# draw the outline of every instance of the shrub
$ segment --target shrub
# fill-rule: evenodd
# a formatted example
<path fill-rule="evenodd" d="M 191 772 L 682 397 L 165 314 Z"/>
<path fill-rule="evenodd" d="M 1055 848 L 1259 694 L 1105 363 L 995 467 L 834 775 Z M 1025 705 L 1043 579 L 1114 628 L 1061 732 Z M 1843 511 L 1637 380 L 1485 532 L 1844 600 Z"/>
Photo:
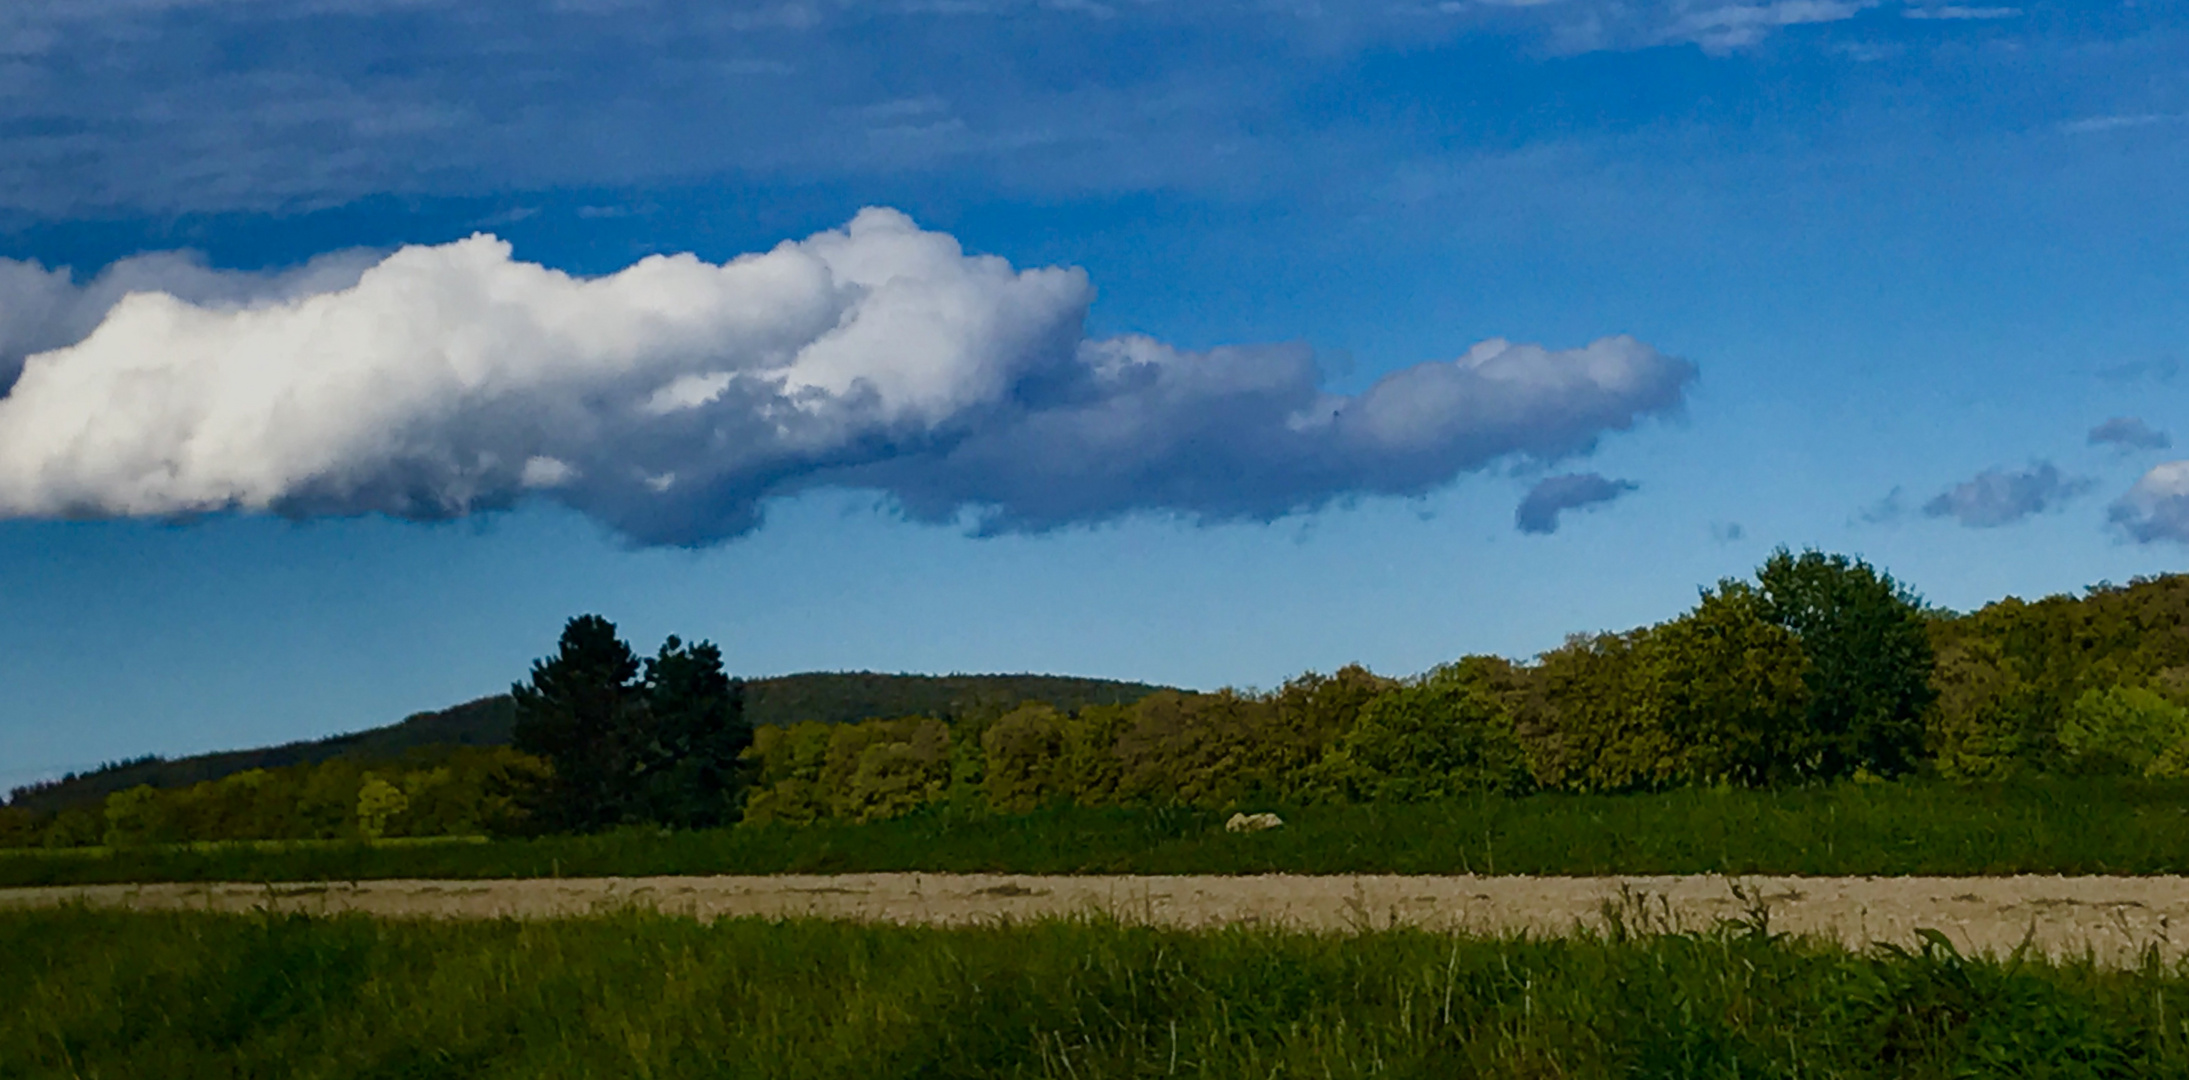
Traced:
<path fill-rule="evenodd" d="M 1664 730 L 1660 745 L 1673 748 L 1659 777 L 1706 783 L 1730 782 L 1750 786 L 1782 782 L 1817 766 L 1807 722 L 1810 693 L 1806 681 L 1811 671 L 1800 642 L 1792 633 L 1766 620 L 1757 593 L 1742 583 L 1729 581 L 1705 594 L 1695 610 L 1658 628 L 1646 641 L 1642 660 L 1648 707 Z"/>
<path fill-rule="evenodd" d="M 757 825 L 772 822 L 806 823 L 828 816 L 863 822 L 897 817 L 942 798 L 949 788 L 953 763 L 950 731 L 944 723 L 928 717 L 830 725 L 808 722 L 785 728 L 760 728 L 745 759 L 758 766 L 759 783 L 745 806 L 744 819 Z"/>
<path fill-rule="evenodd" d="M 1588 791 L 1619 791 L 1661 784 L 1679 773 L 1679 758 L 1648 697 L 1639 652 L 1649 639 L 1648 629 L 1619 634 L 1573 635 L 1562 646 L 1540 656 L 1532 674 L 1533 690 L 1527 699 L 1524 727 L 1532 733 L 1529 742 L 1531 771 L 1541 785 Z"/>
<path fill-rule="evenodd" d="M 743 756 L 746 762 L 758 770 L 757 786 L 745 805 L 744 820 L 758 825 L 770 822 L 808 823 L 831 812 L 822 780 L 830 743 L 830 726 L 810 721 L 784 727 L 764 726 L 755 730 L 753 743 Z"/>
<path fill-rule="evenodd" d="M 0 848 L 24 848 L 37 846 L 46 822 L 44 816 L 22 807 L 0 806 Z"/>
<path fill-rule="evenodd" d="M 1956 780 L 2003 780 L 2051 758 L 2056 726 L 2046 721 L 2041 695 L 2009 663 L 2003 662 L 1996 642 L 1970 641 L 1949 644 L 1938 652 L 1931 681 L 1937 699 L 1927 721 L 1927 745 L 1939 774 Z"/>
<path fill-rule="evenodd" d="M 1277 712 L 1269 701 L 1227 689 L 1210 694 L 1185 694 L 1167 690 L 1144 699 L 1132 709 L 1130 721 L 1118 735 L 1114 750 L 1120 766 L 1117 794 L 1121 800 L 1211 806 L 1226 806 L 1248 795 L 1276 792 L 1288 778 L 1281 766 L 1286 757 L 1276 736 Z"/>
<path fill-rule="evenodd" d="M 357 805 L 358 831 L 366 839 L 377 839 L 385 834 L 390 819 L 401 816 L 408 807 L 409 801 L 401 789 L 379 777 L 368 774 L 361 785 Z"/>
<path fill-rule="evenodd" d="M 2189 738 L 2189 710 L 2146 688 L 2116 686 L 2086 691 L 2077 697 L 2059 728 L 2058 739 L 2069 766 L 2079 772 L 2143 774 L 2150 770 L 2169 749 Z M 2178 768 L 2170 762 L 2165 769 Z"/>
<path fill-rule="evenodd" d="M 921 717 L 836 726 L 831 735 L 826 781 L 838 797 L 833 808 L 838 815 L 859 822 L 887 819 L 907 813 L 940 798 L 948 787 L 950 761 L 948 728 L 939 720 Z"/>
<path fill-rule="evenodd" d="M 1362 707 L 1358 721 L 1303 778 L 1303 793 L 1311 797 L 1372 801 L 1416 801 L 1477 792 L 1515 792 L 1531 785 L 1525 754 L 1513 731 L 1513 718 L 1495 698 L 1455 665 L 1447 665 L 1414 682 L 1387 689 Z"/>
<path fill-rule="evenodd" d="M 99 805 L 73 807 L 57 812 L 42 831 L 39 841 L 40 846 L 48 848 L 69 848 L 95 846 L 103 841 L 107 827 L 103 803 Z"/>
<path fill-rule="evenodd" d="M 1050 706 L 1036 703 L 1022 706 L 991 723 L 979 738 L 984 757 L 982 789 L 991 808 L 1020 812 L 1078 793 L 1070 789 L 1066 748 L 1065 718 Z"/>
<path fill-rule="evenodd" d="M 109 795 L 104 804 L 104 815 L 107 825 L 102 841 L 109 847 L 130 847 L 171 841 L 178 838 L 172 829 L 166 804 L 158 790 L 144 784 Z"/>

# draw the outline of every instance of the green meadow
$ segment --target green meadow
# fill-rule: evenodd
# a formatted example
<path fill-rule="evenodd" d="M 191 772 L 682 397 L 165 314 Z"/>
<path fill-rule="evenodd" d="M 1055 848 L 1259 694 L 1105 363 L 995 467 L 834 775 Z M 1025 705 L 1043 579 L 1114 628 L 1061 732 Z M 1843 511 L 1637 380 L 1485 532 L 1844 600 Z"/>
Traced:
<path fill-rule="evenodd" d="M 0 914 L 0 1077 L 536 1078 L 541 1077 L 1555 1077 L 2148 1077 L 2189 1075 L 2189 974 L 2151 959 L 2130 971 L 2020 957 L 1962 957 L 1940 943 L 1861 953 L 1730 924 L 1699 933 L 1629 933 L 1615 922 L 1568 939 L 1468 938 L 1398 930 L 1326 936 L 1243 928 L 1187 933 L 1080 920 L 944 929 L 811 921 L 694 920 L 635 913 L 546 922 L 415 921 L 192 913 L 116 914 L 76 908 Z"/>
<path fill-rule="evenodd" d="M 1016 815 L 935 807 L 903 817 L 862 824 L 832 821 L 680 831 L 636 829 L 530 839 L 202 844 L 120 849 L 27 849 L 0 854 L 0 886 L 146 881 L 260 881 L 916 871 L 1151 874 L 1328 873 L 1979 875 L 2029 873 L 2142 875 L 2189 872 L 2189 783 L 2118 778 L 2037 778 L 1996 785 L 1913 780 L 1768 790 L 1692 787 L 1650 794 L 1476 796 L 1421 803 L 1346 804 L 1280 809 L 1287 825 L 1262 834 L 1227 834 L 1224 813 L 1190 808 L 1056 807 Z"/>

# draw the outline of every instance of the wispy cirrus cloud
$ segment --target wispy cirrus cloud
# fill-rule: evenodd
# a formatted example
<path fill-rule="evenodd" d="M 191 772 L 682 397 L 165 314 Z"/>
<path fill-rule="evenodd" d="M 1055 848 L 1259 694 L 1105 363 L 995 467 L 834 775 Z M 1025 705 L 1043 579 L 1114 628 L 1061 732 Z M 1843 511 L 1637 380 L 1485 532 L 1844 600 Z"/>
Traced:
<path fill-rule="evenodd" d="M 1896 486 L 1874 502 L 1858 508 L 1852 520 L 1871 525 L 1891 525 L 1902 519 L 1908 512 L 1904 487 Z"/>
<path fill-rule="evenodd" d="M 2098 369 L 2095 373 L 2100 380 L 2112 383 L 2128 384 L 2147 382 L 2169 385 L 2179 373 L 2181 363 L 2170 355 L 2146 360 L 2129 361 L 2106 366 Z"/>
<path fill-rule="evenodd" d="M 1902 11 L 1903 17 L 1911 19 L 1956 21 L 2009 19 L 2021 17 L 2024 13 L 2019 7 L 1995 6 L 1940 5 L 1910 7 Z"/>
<path fill-rule="evenodd" d="M 2189 114 L 2167 113 L 2136 113 L 2093 116 L 2067 122 L 2060 125 L 2060 131 L 2069 134 L 2093 134 L 2174 124 L 2189 121 Z"/>
<path fill-rule="evenodd" d="M 973 171 L 998 187 L 1056 192 L 1255 189 L 1312 160 L 1351 161 L 1379 142 L 1419 144 L 1420 131 L 1361 113 L 1303 116 L 1285 106 L 1391 52 L 1477 42 L 1512 61 L 1502 89 L 1526 91 L 1536 65 L 1579 53 L 1697 47 L 1720 57 L 1886 8 L 1871 0 L 1559 0 L 1547 3 L 1320 3 L 979 0 L 790 3 L 675 0 L 519 0 L 482 6 L 407 0 L 89 0 L 83 3 L 25 0 L 0 12 L 0 208 L 47 216 L 122 209 L 164 214 L 320 206 L 382 193 L 446 195 L 547 187 L 645 185 L 738 176 L 840 179 Z M 1907 11 L 1980 12 L 1952 6 Z"/>
<path fill-rule="evenodd" d="M 1685 5 L 1661 32 L 1660 40 L 1693 43 L 1710 52 L 1724 53 L 1755 45 L 1773 33 L 1789 27 L 1845 21 L 1876 5 L 1873 0 L 1777 0 L 1767 3 L 1746 3 Z"/>

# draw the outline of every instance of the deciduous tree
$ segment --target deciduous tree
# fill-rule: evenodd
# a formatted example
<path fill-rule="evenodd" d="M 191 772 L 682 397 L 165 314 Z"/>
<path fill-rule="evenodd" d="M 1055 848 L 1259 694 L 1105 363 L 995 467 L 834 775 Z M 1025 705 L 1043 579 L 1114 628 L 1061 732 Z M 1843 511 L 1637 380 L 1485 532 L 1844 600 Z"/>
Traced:
<path fill-rule="evenodd" d="M 1724 581 L 1715 591 L 1705 591 L 1696 609 L 1655 629 L 1646 646 L 1649 709 L 1662 727 L 1666 743 L 1675 749 L 1674 777 L 1682 781 L 1760 786 L 1797 777 L 1806 745 L 1808 690 L 1805 679 L 1808 664 L 1799 641 L 1788 631 L 1765 620 L 1756 591 L 1739 581 Z"/>
<path fill-rule="evenodd" d="M 1796 556 L 1781 547 L 1756 573 L 1763 618 L 1797 638 L 1808 661 L 1805 679 L 1809 694 L 1804 764 L 1820 777 L 1840 777 L 1860 769 L 1886 776 L 1908 772 L 1917 765 L 1923 747 L 1924 713 L 1935 697 L 1930 682 L 1934 660 L 1921 602 L 1914 593 L 1860 559 L 1810 550 Z"/>

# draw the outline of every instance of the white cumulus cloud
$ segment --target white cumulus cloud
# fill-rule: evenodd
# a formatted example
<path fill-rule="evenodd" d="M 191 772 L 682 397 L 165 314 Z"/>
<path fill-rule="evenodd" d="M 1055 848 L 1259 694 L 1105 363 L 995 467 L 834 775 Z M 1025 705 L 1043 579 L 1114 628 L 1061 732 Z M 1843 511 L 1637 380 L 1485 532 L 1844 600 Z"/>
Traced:
<path fill-rule="evenodd" d="M 1092 286 L 1076 268 L 1015 269 L 886 209 L 868 209 L 846 226 L 716 266 L 689 255 L 651 257 L 613 275 L 585 280 L 517 259 L 491 235 L 369 259 L 341 254 L 277 275 L 233 274 L 167 255 L 118 264 L 82 287 L 42 266 L 0 264 L 0 349 L 31 353 L 0 407 L 0 514 L 22 517 L 178 515 L 225 511 L 453 517 L 537 497 L 564 501 L 643 543 L 706 543 L 753 529 L 767 499 L 823 484 L 881 490 L 917 519 L 946 520 L 972 508 L 988 530 L 1036 530 L 1150 510 L 1205 520 L 1268 518 L 1357 494 L 1421 492 L 1512 454 L 1546 461 L 1587 452 L 1601 435 L 1680 408 L 1695 369 L 1627 337 L 1569 350 L 1486 341 L 1459 358 L 1395 371 L 1357 397 L 1328 394 L 1306 349 L 1273 345 L 1186 352 L 1147 338 L 1084 339 Z"/>
<path fill-rule="evenodd" d="M 2189 545 L 2189 459 L 2162 463 L 2148 471 L 2127 493 L 2114 503 L 2110 511 L 2111 520 L 2129 536 L 2140 543 L 2168 540 Z"/>
<path fill-rule="evenodd" d="M 273 304 L 348 287 L 380 257 L 375 252 L 351 250 L 321 256 L 302 266 L 271 275 L 212 269 L 194 252 L 164 252 L 136 256 L 115 262 L 80 286 L 67 268 L 48 268 L 36 262 L 0 258 L 0 393 L 12 384 L 26 355 L 77 343 L 85 338 L 126 294 L 156 290 L 205 308 L 240 308 Z"/>

